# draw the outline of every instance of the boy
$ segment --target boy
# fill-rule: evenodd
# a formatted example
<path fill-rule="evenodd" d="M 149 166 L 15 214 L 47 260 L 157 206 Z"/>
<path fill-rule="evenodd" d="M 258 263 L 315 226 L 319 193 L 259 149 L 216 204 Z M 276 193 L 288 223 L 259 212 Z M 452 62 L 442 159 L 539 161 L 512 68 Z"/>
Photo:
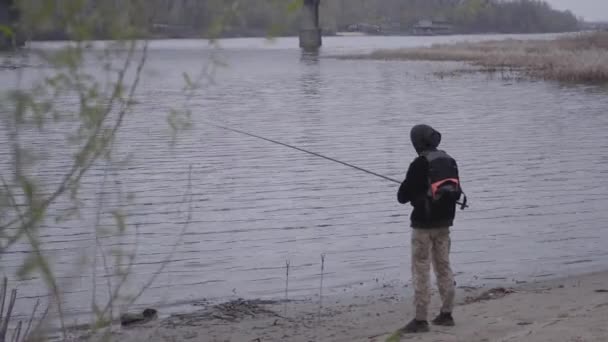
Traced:
<path fill-rule="evenodd" d="M 455 293 L 455 284 L 449 258 L 450 248 L 450 228 L 453 224 L 457 202 L 461 195 L 457 164 L 447 153 L 437 149 L 441 141 L 441 134 L 428 125 L 417 125 L 411 129 L 411 141 L 419 156 L 410 165 L 407 175 L 398 192 L 398 201 L 402 204 L 411 203 L 413 210 L 411 217 L 412 236 L 411 240 L 412 254 L 412 276 L 415 295 L 415 318 L 401 330 L 406 333 L 429 332 L 429 325 L 427 320 L 429 303 L 431 298 L 430 279 L 430 266 L 432 262 L 437 279 L 442 305 L 440 314 L 431 322 L 436 325 L 451 326 L 455 324 L 452 315 Z"/>

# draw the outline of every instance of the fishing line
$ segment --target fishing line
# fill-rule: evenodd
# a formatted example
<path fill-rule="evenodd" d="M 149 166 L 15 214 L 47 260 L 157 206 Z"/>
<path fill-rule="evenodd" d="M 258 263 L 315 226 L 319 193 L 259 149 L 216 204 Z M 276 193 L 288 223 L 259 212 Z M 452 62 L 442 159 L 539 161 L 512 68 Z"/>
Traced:
<path fill-rule="evenodd" d="M 263 137 L 252 133 L 229 127 L 211 123 L 208 124 L 218 128 L 241 134 L 245 135 L 266 141 L 272 143 L 276 144 L 299 151 L 321 158 L 358 170 L 395 183 L 401 184 L 401 182 L 397 180 L 377 173 L 357 166 L 349 163 L 345 162 L 314 152 L 292 145 L 268 138 Z"/>
<path fill-rule="evenodd" d="M 236 133 L 259 139 L 268 142 L 292 149 L 317 157 L 352 168 L 360 171 L 383 179 L 389 181 L 399 184 L 401 184 L 401 181 L 388 177 L 352 164 L 308 150 L 289 144 L 283 142 L 268 138 L 245 131 L 238 129 L 218 124 L 211 122 L 205 120 L 208 124 L 214 127 Z M 466 198 L 464 203 L 456 202 L 463 207 L 467 207 Z"/>

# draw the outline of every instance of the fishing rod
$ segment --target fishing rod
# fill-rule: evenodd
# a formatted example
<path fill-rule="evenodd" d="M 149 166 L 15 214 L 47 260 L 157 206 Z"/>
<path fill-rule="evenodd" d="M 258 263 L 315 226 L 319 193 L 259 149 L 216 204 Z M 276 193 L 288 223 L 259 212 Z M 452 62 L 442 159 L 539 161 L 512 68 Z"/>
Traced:
<path fill-rule="evenodd" d="M 402 182 L 393 178 L 374 172 L 352 164 L 308 150 L 289 144 L 283 142 L 268 138 L 245 131 L 230 127 L 214 123 L 207 121 L 208 124 L 217 128 L 244 135 L 282 146 L 324 159 L 333 162 L 340 164 L 383 179 L 389 181 L 399 184 L 403 183 Z M 464 202 L 456 202 L 463 209 L 468 207 L 466 197 L 465 198 Z"/>

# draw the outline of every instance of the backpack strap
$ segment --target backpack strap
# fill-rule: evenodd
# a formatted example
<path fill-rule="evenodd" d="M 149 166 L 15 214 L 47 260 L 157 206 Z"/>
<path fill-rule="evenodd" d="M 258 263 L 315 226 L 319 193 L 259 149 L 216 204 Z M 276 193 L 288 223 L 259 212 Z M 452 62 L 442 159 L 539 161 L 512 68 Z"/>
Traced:
<path fill-rule="evenodd" d="M 468 199 L 465 193 L 461 187 L 461 192 L 463 196 L 463 200 L 462 203 L 456 203 L 460 204 L 460 209 L 463 210 L 469 207 L 467 203 L 468 201 Z"/>

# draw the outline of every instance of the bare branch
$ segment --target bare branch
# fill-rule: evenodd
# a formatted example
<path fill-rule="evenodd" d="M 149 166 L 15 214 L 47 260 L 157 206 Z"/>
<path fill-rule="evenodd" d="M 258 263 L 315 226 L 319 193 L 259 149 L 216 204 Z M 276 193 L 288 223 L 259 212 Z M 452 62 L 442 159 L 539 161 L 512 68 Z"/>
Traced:
<path fill-rule="evenodd" d="M 136 48 L 137 44 L 134 40 L 130 45 L 125 62 L 118 75 L 118 78 L 106 109 L 98 123 L 95 130 L 90 136 L 88 140 L 76 155 L 82 155 L 91 150 L 103 128 L 103 124 L 111 114 L 116 100 L 119 96 L 124 83 L 125 76 L 130 67 Z M 68 190 L 69 184 L 78 182 L 99 157 L 103 154 L 104 146 L 101 147 L 93 155 L 84 166 L 80 165 L 80 161 L 76 160 L 64 177 L 55 191 L 39 205 L 38 211 L 43 212 L 60 196 Z M 12 245 L 22 237 L 26 229 L 30 229 L 41 219 L 42 215 L 29 215 L 29 221 L 18 230 L 16 235 L 9 239 L 6 246 Z M 144 56 L 138 66 L 138 71 L 137 80 L 133 83 L 138 83 L 140 74 L 146 59 L 147 51 L 147 41 L 144 47 Z M 0 227 L 0 231 L 9 228 L 21 220 L 15 219 Z M 120 124 L 126 111 L 123 108 L 122 115 L 119 116 Z M 119 126 L 114 125 L 113 133 L 114 135 Z M 127 104 L 131 102 L 132 95 L 131 94 Z M 134 87 L 130 94 L 134 93 Z M 30 214 L 34 211 L 30 208 Z M 0 255 L 4 251 L 0 249 Z"/>
<path fill-rule="evenodd" d="M 17 290 L 14 288 L 11 292 L 11 296 L 8 308 L 1 327 L 0 328 L 0 342 L 5 342 L 7 333 L 8 327 L 16 299 L 17 294 Z"/>
<path fill-rule="evenodd" d="M 163 261 L 158 269 L 140 290 L 135 296 L 130 299 L 127 305 L 131 305 L 153 284 L 156 279 L 162 272 L 168 264 L 173 257 L 177 250 L 177 248 L 181 243 L 181 241 L 189 226 L 192 220 L 193 207 L 192 198 L 192 165 L 189 166 L 188 181 L 187 189 L 188 203 L 188 212 L 186 221 L 183 226 L 181 230 L 177 241 L 172 247 L 171 251 Z"/>
<path fill-rule="evenodd" d="M 65 328 L 65 324 L 62 307 L 59 289 L 56 280 L 53 276 L 53 273 L 47 260 L 44 256 L 40 247 L 40 244 L 29 229 L 22 229 L 29 242 L 33 250 L 29 253 L 33 253 L 36 259 L 37 265 L 40 269 L 43 277 L 50 287 L 57 304 L 59 317 L 64 338 L 67 338 L 67 333 Z M 4 177 L 0 176 L 0 180 L 6 191 L 9 199 L 18 216 L 24 222 L 25 220 L 11 190 L 5 180 Z"/>
<path fill-rule="evenodd" d="M 11 339 L 12 342 L 19 342 L 20 334 L 21 336 L 22 325 L 22 321 L 19 321 Z"/>
<path fill-rule="evenodd" d="M 1 301 L 0 316 L 0 322 L 1 322 L 3 317 L 5 304 L 6 296 L 7 292 L 8 280 L 5 276 L 3 279 L 2 288 L 0 294 L 1 298 L 2 297 Z"/>
<path fill-rule="evenodd" d="M 93 225 L 95 239 L 93 251 L 92 280 L 91 309 L 95 312 L 97 312 L 97 259 L 98 250 L 101 249 L 101 243 L 99 237 L 99 229 L 104 203 L 105 185 L 107 181 L 108 173 L 109 159 L 108 159 L 104 168 L 103 178 L 98 196 L 98 200 L 94 227 Z M 104 251 L 102 249 L 102 255 L 104 267 L 106 271 L 106 275 L 109 275 Z M 111 282 L 110 277 L 107 277 L 108 289 L 111 289 Z M 95 324 L 91 324 L 92 327 L 95 327 Z"/>
<path fill-rule="evenodd" d="M 46 316 L 47 317 L 50 310 L 50 306 L 47 306 L 47 307 L 42 315 L 38 321 L 38 322 L 35 328 L 32 332 L 36 336 L 41 333 L 41 331 L 42 327 L 46 320 Z M 26 334 L 26 336 L 28 338 L 28 342 L 31 338 L 30 337 L 30 333 Z"/>
<path fill-rule="evenodd" d="M 27 339 L 29 335 L 32 324 L 35 318 L 35 315 L 40 304 L 40 299 L 38 299 L 34 307 L 24 334 L 24 339 Z"/>

